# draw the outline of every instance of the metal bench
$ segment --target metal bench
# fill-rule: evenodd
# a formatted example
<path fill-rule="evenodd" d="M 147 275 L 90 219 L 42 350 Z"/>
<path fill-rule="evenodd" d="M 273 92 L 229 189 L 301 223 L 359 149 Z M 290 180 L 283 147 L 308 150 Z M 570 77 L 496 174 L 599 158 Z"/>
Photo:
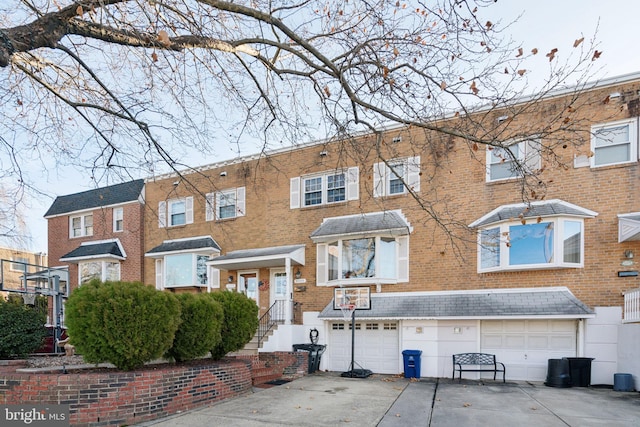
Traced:
<path fill-rule="evenodd" d="M 503 378 L 503 382 L 505 382 L 506 369 L 504 364 L 500 362 L 496 362 L 495 354 L 477 353 L 453 354 L 453 369 L 452 380 L 455 379 L 455 375 L 456 371 L 459 372 L 459 381 L 461 380 L 462 372 L 494 372 L 494 381 L 498 372 L 502 372 Z M 467 369 L 466 366 L 473 366 Z"/>

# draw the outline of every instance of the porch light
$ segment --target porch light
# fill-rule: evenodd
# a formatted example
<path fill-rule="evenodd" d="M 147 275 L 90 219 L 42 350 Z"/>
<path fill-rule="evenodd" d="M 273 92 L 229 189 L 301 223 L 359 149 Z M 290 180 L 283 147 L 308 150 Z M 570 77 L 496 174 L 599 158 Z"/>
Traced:
<path fill-rule="evenodd" d="M 228 283 L 232 283 L 234 278 L 231 274 L 228 278 Z"/>
<path fill-rule="evenodd" d="M 296 279 L 300 279 L 301 277 L 301 273 L 299 269 L 297 269 L 297 271 L 295 273 L 295 277 Z"/>

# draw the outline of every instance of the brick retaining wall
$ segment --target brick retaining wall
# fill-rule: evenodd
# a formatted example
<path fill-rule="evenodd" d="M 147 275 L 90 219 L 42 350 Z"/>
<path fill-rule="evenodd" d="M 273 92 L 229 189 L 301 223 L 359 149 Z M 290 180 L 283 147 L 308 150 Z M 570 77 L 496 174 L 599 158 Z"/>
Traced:
<path fill-rule="evenodd" d="M 221 361 L 202 360 L 176 365 L 171 364 L 153 365 L 131 372 L 108 370 L 101 372 L 41 373 L 23 373 L 11 371 L 9 365 L 0 370 L 0 404 L 69 404 L 69 421 L 71 426 L 78 427 L 127 425 L 164 417 L 180 412 L 189 410 L 250 392 L 253 385 L 265 382 L 277 377 L 298 378 L 306 374 L 307 360 L 306 353 L 277 352 L 261 354 L 254 359 L 229 358 Z M 270 369 L 269 374 L 265 375 L 264 369 Z M 21 366 L 12 363 L 14 368 Z"/>

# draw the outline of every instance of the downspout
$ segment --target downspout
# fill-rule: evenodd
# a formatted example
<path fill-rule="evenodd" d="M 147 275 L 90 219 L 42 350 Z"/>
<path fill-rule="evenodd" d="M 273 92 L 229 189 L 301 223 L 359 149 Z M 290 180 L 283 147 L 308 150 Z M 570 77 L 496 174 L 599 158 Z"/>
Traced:
<path fill-rule="evenodd" d="M 578 319 L 577 326 L 577 340 L 576 357 L 584 357 L 585 335 L 585 330 L 584 319 Z"/>

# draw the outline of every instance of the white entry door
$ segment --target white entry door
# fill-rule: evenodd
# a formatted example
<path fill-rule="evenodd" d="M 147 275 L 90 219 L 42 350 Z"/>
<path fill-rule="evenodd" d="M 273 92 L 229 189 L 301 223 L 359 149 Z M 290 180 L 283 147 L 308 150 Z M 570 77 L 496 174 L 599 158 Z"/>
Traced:
<path fill-rule="evenodd" d="M 287 279 L 286 274 L 284 269 L 272 269 L 270 273 L 270 293 L 271 305 L 276 304 L 276 308 L 272 314 L 272 320 L 278 321 L 282 321 L 286 320 L 286 304 L 288 300 Z"/>
<path fill-rule="evenodd" d="M 506 379 L 511 380 L 545 381 L 547 375 L 548 359 L 552 359 L 576 356 L 576 333 L 577 325 L 576 320 L 561 320 L 550 319 L 546 320 L 487 320 L 481 322 L 481 352 L 495 354 L 497 360 L 505 364 L 506 368 Z"/>
<path fill-rule="evenodd" d="M 241 272 L 239 275 L 239 283 L 240 291 L 246 294 L 246 296 L 255 301 L 259 307 L 259 298 L 258 279 L 257 272 Z"/>

